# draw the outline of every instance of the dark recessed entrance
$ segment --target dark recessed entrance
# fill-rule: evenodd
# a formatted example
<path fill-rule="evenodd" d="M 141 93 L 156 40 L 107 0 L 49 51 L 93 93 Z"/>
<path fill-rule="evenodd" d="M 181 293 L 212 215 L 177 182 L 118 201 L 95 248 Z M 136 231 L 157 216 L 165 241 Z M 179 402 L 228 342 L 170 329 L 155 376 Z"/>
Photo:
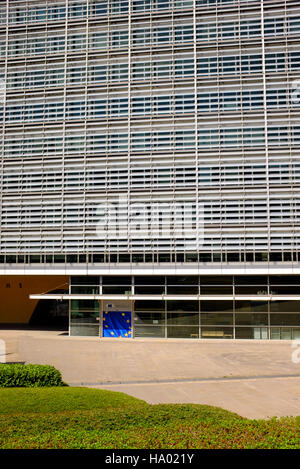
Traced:
<path fill-rule="evenodd" d="M 37 305 L 32 314 L 29 324 L 30 326 L 45 327 L 55 328 L 63 330 L 68 330 L 69 324 L 69 300 L 39 300 Z M 58 293 L 58 291 L 56 290 L 50 293 Z M 59 293 L 67 293 L 64 291 L 59 291 Z"/>

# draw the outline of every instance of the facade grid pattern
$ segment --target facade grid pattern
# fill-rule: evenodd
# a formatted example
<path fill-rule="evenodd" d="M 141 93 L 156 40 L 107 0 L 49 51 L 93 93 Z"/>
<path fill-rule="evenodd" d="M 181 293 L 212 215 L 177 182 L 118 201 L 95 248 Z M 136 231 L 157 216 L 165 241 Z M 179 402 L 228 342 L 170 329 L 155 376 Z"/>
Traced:
<path fill-rule="evenodd" d="M 4 88 L 0 119 L 2 123 L 2 184 L 1 251 L 17 259 L 17 254 L 50 254 L 138 253 L 163 253 L 171 255 L 190 251 L 224 255 L 234 253 L 239 259 L 274 252 L 285 261 L 283 254 L 288 251 L 290 260 L 300 251 L 299 212 L 299 153 L 300 137 L 299 106 L 294 87 L 299 76 L 300 62 L 300 10 L 296 1 L 158 1 L 79 1 L 57 2 L 51 1 L 41 3 L 34 1 L 9 1 L 0 10 L 0 59 Z M 95 231 L 98 219 L 97 206 L 117 199 L 120 194 L 126 196 L 129 203 L 182 203 L 191 207 L 195 228 L 199 223 L 197 207 L 203 205 L 204 240 L 200 239 L 197 229 L 192 237 L 170 235 L 163 239 L 153 236 L 146 239 L 98 237 Z M 126 222 L 127 211 L 119 216 Z"/>

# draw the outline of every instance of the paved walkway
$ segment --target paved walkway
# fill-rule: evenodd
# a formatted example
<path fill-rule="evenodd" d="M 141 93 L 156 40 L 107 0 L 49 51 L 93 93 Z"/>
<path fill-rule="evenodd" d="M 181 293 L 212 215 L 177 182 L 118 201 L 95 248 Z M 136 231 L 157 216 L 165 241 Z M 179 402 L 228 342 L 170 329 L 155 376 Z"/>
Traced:
<path fill-rule="evenodd" d="M 149 339 L 106 339 L 70 337 L 60 332 L 54 331 L 1 330 L 0 337 L 6 344 L 6 361 L 23 361 L 31 363 L 51 364 L 61 370 L 64 380 L 70 385 L 94 387 L 124 392 L 151 403 L 198 403 L 219 406 L 250 418 L 264 418 L 276 416 L 300 415 L 300 364 L 292 362 L 292 354 L 295 350 L 290 341 L 177 340 Z"/>
<path fill-rule="evenodd" d="M 254 378 L 239 380 L 232 380 L 228 379 L 213 381 L 184 382 L 140 384 L 132 384 L 92 386 L 101 389 L 123 392 L 153 404 L 164 403 L 186 403 L 205 404 L 220 407 L 229 410 L 245 417 L 258 419 L 276 416 L 295 416 L 300 415 L 300 377 L 295 378 L 266 378 L 260 379 Z"/>

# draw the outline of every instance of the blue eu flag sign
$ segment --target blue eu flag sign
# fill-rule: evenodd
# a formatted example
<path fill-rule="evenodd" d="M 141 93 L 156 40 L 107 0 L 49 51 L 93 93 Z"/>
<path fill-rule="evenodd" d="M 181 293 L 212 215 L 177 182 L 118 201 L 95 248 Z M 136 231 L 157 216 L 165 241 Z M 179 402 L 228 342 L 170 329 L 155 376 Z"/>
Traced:
<path fill-rule="evenodd" d="M 131 311 L 103 311 L 103 337 L 118 337 L 131 338 L 132 336 L 131 315 Z"/>

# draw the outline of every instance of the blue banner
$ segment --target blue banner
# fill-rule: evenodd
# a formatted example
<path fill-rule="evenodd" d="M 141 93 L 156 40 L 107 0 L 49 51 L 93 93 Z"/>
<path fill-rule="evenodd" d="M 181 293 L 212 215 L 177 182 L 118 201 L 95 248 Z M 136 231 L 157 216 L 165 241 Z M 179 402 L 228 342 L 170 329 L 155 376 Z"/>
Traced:
<path fill-rule="evenodd" d="M 131 316 L 131 312 L 129 311 L 119 312 L 121 311 L 103 311 L 103 337 L 119 337 L 130 338 L 132 337 Z"/>

